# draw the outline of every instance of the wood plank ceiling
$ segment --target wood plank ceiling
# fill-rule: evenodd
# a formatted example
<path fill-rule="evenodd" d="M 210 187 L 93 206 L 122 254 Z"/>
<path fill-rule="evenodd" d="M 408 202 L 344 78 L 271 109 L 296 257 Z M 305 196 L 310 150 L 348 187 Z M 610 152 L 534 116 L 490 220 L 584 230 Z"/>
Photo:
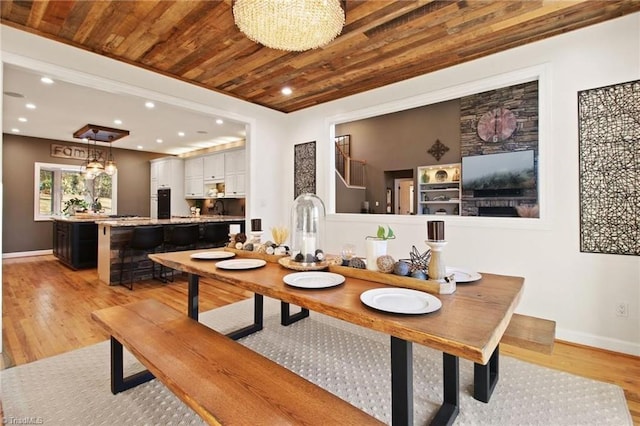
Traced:
<path fill-rule="evenodd" d="M 523 0 L 499 1 L 383 1 L 347 0 L 346 24 L 340 36 L 324 48 L 300 53 L 286 52 L 266 48 L 247 39 L 234 24 L 230 1 L 176 1 L 156 0 L 134 1 L 64 1 L 42 0 L 32 1 L 2 0 L 0 8 L 1 23 L 74 46 L 280 111 L 290 112 L 383 86 L 624 15 L 640 10 L 640 0 L 576 1 Z M 295 91 L 287 97 L 280 92 L 285 85 Z"/>

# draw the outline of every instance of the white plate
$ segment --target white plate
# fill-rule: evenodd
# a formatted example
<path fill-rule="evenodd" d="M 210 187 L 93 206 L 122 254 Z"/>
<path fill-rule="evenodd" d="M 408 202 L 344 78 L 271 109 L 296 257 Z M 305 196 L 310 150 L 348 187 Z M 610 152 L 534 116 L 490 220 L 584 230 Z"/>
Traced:
<path fill-rule="evenodd" d="M 260 259 L 235 259 L 231 260 L 225 260 L 217 263 L 215 267 L 222 269 L 238 270 L 247 269 L 251 269 L 261 267 L 265 265 L 267 261 Z"/>
<path fill-rule="evenodd" d="M 226 259 L 234 257 L 236 253 L 226 251 L 222 251 L 213 251 L 199 252 L 191 254 L 190 258 L 194 259 L 203 260 L 207 260 Z"/>
<path fill-rule="evenodd" d="M 339 274 L 327 272 L 300 272 L 298 273 L 292 273 L 287 275 L 282 279 L 285 283 L 291 286 L 300 288 L 315 289 L 326 288 L 336 286 L 343 283 L 345 281 L 345 277 Z"/>
<path fill-rule="evenodd" d="M 446 275 L 449 276 L 453 274 L 455 279 L 456 283 L 464 283 L 476 281 L 481 279 L 483 277 L 479 273 L 460 268 L 454 267 L 446 267 Z"/>
<path fill-rule="evenodd" d="M 400 288 L 379 288 L 363 292 L 360 297 L 361 301 L 368 306 L 380 310 L 393 313 L 410 314 L 420 314 L 434 312 L 441 308 L 442 302 L 437 298 L 430 294 L 416 290 Z"/>

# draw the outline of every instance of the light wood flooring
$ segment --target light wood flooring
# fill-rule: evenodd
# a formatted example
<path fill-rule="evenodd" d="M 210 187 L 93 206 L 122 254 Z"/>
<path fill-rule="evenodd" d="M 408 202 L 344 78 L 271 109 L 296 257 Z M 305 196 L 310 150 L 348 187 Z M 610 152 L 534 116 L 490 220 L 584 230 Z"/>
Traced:
<path fill-rule="evenodd" d="M 3 368 L 26 363 L 86 346 L 105 340 L 109 337 L 90 319 L 90 313 L 97 309 L 152 297 L 178 309 L 186 311 L 187 291 L 186 279 L 176 276 L 175 282 L 164 284 L 152 280 L 134 284 L 134 292 L 119 286 L 108 286 L 99 282 L 96 269 L 73 271 L 62 265 L 52 256 L 39 256 L 3 260 Z M 501 353 L 544 366 L 598 380 L 617 384 L 623 388 L 635 425 L 640 426 L 640 358 L 563 342 L 556 342 L 553 355 L 544 355 L 501 344 Z M 200 310 L 204 311 L 247 298 L 252 294 L 223 283 L 216 283 L 216 287 L 205 285 L 200 286 Z"/>

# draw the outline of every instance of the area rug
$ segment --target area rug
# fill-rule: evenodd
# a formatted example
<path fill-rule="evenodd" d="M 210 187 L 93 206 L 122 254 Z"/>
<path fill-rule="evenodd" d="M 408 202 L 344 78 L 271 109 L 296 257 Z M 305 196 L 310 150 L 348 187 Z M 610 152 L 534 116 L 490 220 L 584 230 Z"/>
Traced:
<path fill-rule="evenodd" d="M 110 393 L 109 370 L 109 346 L 106 342 L 2 371 L 2 401 L 5 424 L 86 425 L 179 425 L 202 424 L 202 420 L 156 380 L 116 395 Z M 279 324 L 279 303 L 265 297 L 265 330 L 240 340 L 246 345 L 323 387 L 386 423 L 390 424 L 390 382 L 389 337 L 313 312 L 310 317 L 286 328 Z M 473 363 L 460 360 L 461 407 L 456 425 L 633 425 L 621 387 L 537 366 L 504 356 L 501 360 L 501 377 L 489 405 L 472 399 Z M 442 353 L 414 344 L 414 419 L 416 424 L 427 425 L 442 400 Z M 248 300 L 201 314 L 201 321 L 220 331 L 229 331 L 251 322 L 253 302 Z M 138 371 L 142 366 L 128 353 L 125 362 L 127 373 Z"/>

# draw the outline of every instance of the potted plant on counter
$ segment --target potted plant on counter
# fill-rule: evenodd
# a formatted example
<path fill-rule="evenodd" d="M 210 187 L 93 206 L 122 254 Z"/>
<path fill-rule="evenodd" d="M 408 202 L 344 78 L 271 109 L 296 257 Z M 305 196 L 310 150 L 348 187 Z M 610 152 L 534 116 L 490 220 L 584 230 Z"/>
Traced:
<path fill-rule="evenodd" d="M 387 230 L 382 226 L 378 226 L 378 228 L 376 236 L 366 236 L 366 266 L 368 270 L 378 271 L 376 259 L 387 254 L 387 241 L 395 238 L 395 234 L 391 228 L 387 226 Z"/>
<path fill-rule="evenodd" d="M 77 212 L 83 212 L 87 210 L 88 206 L 87 202 L 81 199 L 77 198 L 72 198 L 64 203 L 64 208 L 62 211 L 63 214 L 69 215 L 73 215 Z"/>

